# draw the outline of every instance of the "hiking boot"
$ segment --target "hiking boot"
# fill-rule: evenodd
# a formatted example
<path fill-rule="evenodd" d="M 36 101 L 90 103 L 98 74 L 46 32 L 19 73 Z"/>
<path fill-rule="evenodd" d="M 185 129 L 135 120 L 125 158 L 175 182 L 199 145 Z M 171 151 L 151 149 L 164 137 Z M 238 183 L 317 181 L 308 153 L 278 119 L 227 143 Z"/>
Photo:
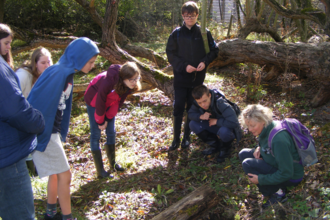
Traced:
<path fill-rule="evenodd" d="M 279 203 L 283 203 L 287 201 L 288 199 L 285 195 L 285 194 L 281 196 L 279 196 L 279 195 L 275 193 L 276 194 L 274 194 L 266 201 L 267 202 L 263 204 L 262 207 L 264 209 L 275 204 Z"/>

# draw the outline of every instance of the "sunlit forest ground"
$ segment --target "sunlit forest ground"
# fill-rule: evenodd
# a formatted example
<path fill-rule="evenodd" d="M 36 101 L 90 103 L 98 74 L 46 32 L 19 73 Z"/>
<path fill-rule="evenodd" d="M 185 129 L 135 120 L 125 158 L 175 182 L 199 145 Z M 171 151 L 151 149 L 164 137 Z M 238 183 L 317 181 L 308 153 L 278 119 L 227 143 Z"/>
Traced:
<path fill-rule="evenodd" d="M 113 173 L 115 177 L 111 179 L 97 179 L 94 165 L 89 145 L 89 124 L 85 104 L 82 98 L 74 102 L 68 139 L 64 146 L 71 167 L 72 177 L 71 189 L 73 215 L 79 219 L 150 219 L 203 184 L 210 184 L 216 191 L 221 199 L 217 207 L 205 215 L 205 219 L 326 219 L 330 217 L 330 188 L 329 184 L 330 176 L 329 144 L 330 136 L 330 111 L 329 104 L 314 110 L 309 105 L 309 99 L 315 91 L 316 87 L 312 82 L 306 83 L 306 87 L 293 90 L 287 90 L 277 85 L 271 85 L 260 83 L 253 83 L 247 84 L 247 73 L 252 67 L 243 64 L 221 69 L 209 69 L 205 82 L 208 87 L 222 90 L 229 100 L 236 102 L 242 110 L 249 103 L 258 103 L 271 107 L 278 120 L 281 116 L 298 118 L 310 129 L 316 141 L 319 163 L 305 169 L 304 181 L 300 185 L 289 192 L 289 202 L 264 210 L 260 209 L 263 199 L 258 192 L 257 187 L 249 184 L 238 159 L 238 152 L 243 148 L 256 146 L 256 139 L 244 130 L 244 136 L 240 143 L 235 143 L 229 159 L 220 164 L 216 163 L 214 156 L 203 156 L 200 152 L 208 146 L 198 140 L 197 135 L 192 134 L 192 142 L 189 149 L 170 152 L 165 151 L 172 141 L 172 102 L 160 90 L 156 89 L 147 92 L 135 94 L 128 99 L 116 117 L 116 128 L 117 132 L 116 145 L 117 161 L 125 167 L 127 171 L 120 173 Z M 37 219 L 43 219 L 46 203 L 47 178 L 31 177 L 34 193 Z M 79 72 L 75 74 L 75 83 L 83 83 L 88 82 L 97 74 L 107 69 L 111 64 L 102 57 L 98 57 L 95 69 L 90 73 L 86 75 Z M 29 58 L 31 51 L 27 51 L 14 57 L 16 67 Z M 152 48 L 163 54 L 165 42 L 160 41 L 150 44 L 139 44 Z M 62 54 L 64 50 L 54 50 L 50 49 L 55 63 Z M 104 162 L 108 169 L 108 161 L 103 151 Z M 103 133 L 101 143 L 105 144 L 105 137 Z M 252 71 L 256 72 L 259 67 L 253 66 Z"/>

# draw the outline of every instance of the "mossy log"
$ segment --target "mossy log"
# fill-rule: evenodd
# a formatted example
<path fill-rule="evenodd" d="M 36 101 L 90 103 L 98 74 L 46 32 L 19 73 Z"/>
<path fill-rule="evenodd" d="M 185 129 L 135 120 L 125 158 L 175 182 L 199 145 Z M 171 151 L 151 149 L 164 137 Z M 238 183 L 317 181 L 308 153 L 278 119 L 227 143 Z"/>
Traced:
<path fill-rule="evenodd" d="M 170 220 L 189 220 L 202 219 L 203 215 L 207 214 L 210 209 L 216 206 L 219 202 L 219 198 L 215 191 L 208 185 L 203 185 L 194 191 L 183 198 L 153 218 L 152 220 L 165 220 L 163 219 Z"/>
<path fill-rule="evenodd" d="M 219 51 L 218 58 L 209 66 L 213 66 L 221 67 L 237 63 L 253 63 L 262 66 L 266 65 L 270 69 L 273 65 L 278 73 L 274 73 L 274 67 L 271 75 L 264 77 L 269 80 L 278 76 L 287 70 L 300 76 L 316 81 L 319 85 L 319 91 L 310 103 L 313 108 L 321 105 L 330 100 L 330 90 L 328 89 L 330 85 L 330 42 L 324 42 L 317 45 L 314 45 L 306 43 L 285 43 L 275 42 L 253 41 L 238 39 L 232 39 L 219 42 Z"/>

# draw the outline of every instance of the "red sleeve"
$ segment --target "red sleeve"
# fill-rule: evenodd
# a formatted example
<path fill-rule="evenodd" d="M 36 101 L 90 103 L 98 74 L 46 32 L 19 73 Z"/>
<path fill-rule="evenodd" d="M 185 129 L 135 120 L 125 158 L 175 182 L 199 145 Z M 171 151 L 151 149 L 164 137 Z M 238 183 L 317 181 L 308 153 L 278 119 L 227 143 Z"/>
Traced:
<path fill-rule="evenodd" d="M 115 85 L 118 81 L 119 77 L 119 68 L 114 68 L 113 66 L 115 65 L 113 65 L 108 69 L 106 77 L 104 77 L 99 87 L 96 99 L 95 109 L 95 116 L 94 114 L 95 119 L 98 124 L 103 125 L 104 123 L 104 118 L 106 111 L 106 105 L 107 95 L 113 90 Z"/>

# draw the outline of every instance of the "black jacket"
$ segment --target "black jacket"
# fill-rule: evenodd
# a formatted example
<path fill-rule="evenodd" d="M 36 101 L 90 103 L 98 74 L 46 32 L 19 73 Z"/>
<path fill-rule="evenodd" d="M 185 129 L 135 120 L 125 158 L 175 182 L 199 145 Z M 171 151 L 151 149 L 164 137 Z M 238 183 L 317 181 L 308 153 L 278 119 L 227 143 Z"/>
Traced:
<path fill-rule="evenodd" d="M 201 31 L 199 25 L 195 24 L 190 30 L 183 24 L 182 26 L 175 29 L 169 37 L 167 44 L 166 51 L 169 63 L 173 66 L 174 80 L 174 87 L 181 87 L 192 88 L 197 86 L 203 84 L 205 77 L 206 69 L 209 64 L 217 57 L 219 50 L 209 30 L 207 30 L 207 36 L 209 44 L 210 51 L 207 55 L 205 52 L 204 43 L 202 37 Z M 205 62 L 205 67 L 202 71 L 194 73 L 187 73 L 185 68 L 189 65 L 193 66 L 197 68 L 200 62 Z"/>
<path fill-rule="evenodd" d="M 239 142 L 241 138 L 242 135 L 239 122 L 236 113 L 233 108 L 225 99 L 221 97 L 217 99 L 215 97 L 215 92 L 217 92 L 217 90 L 209 90 L 211 94 L 211 103 L 210 107 L 211 111 L 211 118 L 216 118 L 217 120 L 217 126 L 220 127 L 226 127 L 234 130 L 234 132 L 237 142 Z M 193 104 L 188 112 L 188 116 L 191 120 L 196 121 L 201 121 L 200 116 L 206 112 L 207 111 L 200 107 L 196 101 L 195 99 L 193 103 Z"/>

